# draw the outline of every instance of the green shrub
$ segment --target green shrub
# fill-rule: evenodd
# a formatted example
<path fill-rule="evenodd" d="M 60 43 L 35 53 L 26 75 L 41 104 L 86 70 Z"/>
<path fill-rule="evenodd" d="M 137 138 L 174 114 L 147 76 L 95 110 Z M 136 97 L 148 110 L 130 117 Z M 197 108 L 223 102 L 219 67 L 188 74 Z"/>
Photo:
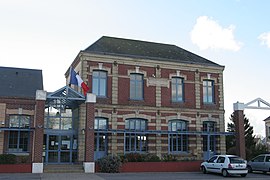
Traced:
<path fill-rule="evenodd" d="M 144 155 L 143 154 L 135 153 L 127 153 L 129 154 L 125 154 L 125 158 L 127 162 L 143 162 L 144 160 Z"/>
<path fill-rule="evenodd" d="M 162 161 L 168 162 L 173 161 L 177 161 L 177 157 L 174 155 L 170 154 L 166 154 L 162 156 Z"/>
<path fill-rule="evenodd" d="M 145 155 L 145 160 L 143 161 L 148 162 L 160 162 L 161 161 L 159 157 L 157 155 L 153 154 L 149 154 Z"/>
<path fill-rule="evenodd" d="M 0 164 L 16 164 L 16 155 L 12 154 L 0 154 Z"/>
<path fill-rule="evenodd" d="M 120 166 L 121 168 L 121 160 L 119 156 L 110 155 L 105 157 L 104 157 L 100 159 L 97 161 L 100 168 L 100 171 L 106 173 L 118 173 L 119 171 Z"/>

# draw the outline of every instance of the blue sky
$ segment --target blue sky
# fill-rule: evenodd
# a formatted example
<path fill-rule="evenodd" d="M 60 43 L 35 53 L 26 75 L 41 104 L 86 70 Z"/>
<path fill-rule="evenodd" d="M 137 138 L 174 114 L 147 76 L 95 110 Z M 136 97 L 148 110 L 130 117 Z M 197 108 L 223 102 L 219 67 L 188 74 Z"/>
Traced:
<path fill-rule="evenodd" d="M 225 121 L 229 122 L 229 117 L 233 110 L 233 103 L 238 102 L 247 103 L 258 97 L 270 102 L 269 90 L 270 86 L 269 80 L 270 50 L 270 25 L 269 21 L 270 13 L 270 1 L 265 0 L 156 0 L 55 0 L 0 0 L 0 66 L 42 69 L 43 73 L 45 90 L 53 91 L 65 85 L 64 73 L 79 52 L 93 43 L 102 36 L 109 36 L 141 40 L 163 43 L 174 44 L 217 63 L 225 66 L 224 77 L 225 109 Z M 270 111 L 264 110 L 245 110 L 246 115 L 255 129 L 255 133 L 264 135 L 264 119 L 270 116 Z"/>

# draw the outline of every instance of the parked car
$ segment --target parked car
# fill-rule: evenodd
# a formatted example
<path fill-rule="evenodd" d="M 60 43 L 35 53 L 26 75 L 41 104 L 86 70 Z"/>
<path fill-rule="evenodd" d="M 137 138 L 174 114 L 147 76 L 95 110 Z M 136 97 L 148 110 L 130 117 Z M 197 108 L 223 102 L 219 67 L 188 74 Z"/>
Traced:
<path fill-rule="evenodd" d="M 225 177 L 231 175 L 240 175 L 243 177 L 245 177 L 247 175 L 248 171 L 247 166 L 247 162 L 243 159 L 237 156 L 233 155 L 215 155 L 208 160 L 202 163 L 201 164 L 201 169 L 203 173 L 213 172 L 214 173 L 220 173 Z"/>
<path fill-rule="evenodd" d="M 268 172 L 270 172 L 270 154 L 262 154 L 254 158 L 248 162 L 248 167 L 247 165 L 249 172 L 256 171 L 261 171 L 265 173 Z"/>

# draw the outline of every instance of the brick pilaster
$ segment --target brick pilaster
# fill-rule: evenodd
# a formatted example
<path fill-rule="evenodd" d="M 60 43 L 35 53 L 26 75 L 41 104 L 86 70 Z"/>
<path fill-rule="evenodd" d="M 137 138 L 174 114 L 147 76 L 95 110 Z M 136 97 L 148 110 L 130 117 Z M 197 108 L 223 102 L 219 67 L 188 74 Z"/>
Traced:
<path fill-rule="evenodd" d="M 87 93 L 86 106 L 86 114 L 85 133 L 85 162 L 94 162 L 94 130 L 95 112 L 95 108 L 94 104 L 96 100 L 96 99 L 95 95 Z"/>
<path fill-rule="evenodd" d="M 244 159 L 246 158 L 245 147 L 245 134 L 244 123 L 244 119 L 243 110 L 236 110 L 235 112 L 234 110 L 234 115 L 235 129 L 236 135 L 235 133 L 236 139 L 236 154 Z"/>
<path fill-rule="evenodd" d="M 43 142 L 44 128 L 44 117 L 46 94 L 46 92 L 41 90 L 37 90 L 36 97 L 35 115 L 35 119 L 33 120 L 35 121 L 34 125 L 34 137 L 33 150 L 33 154 L 32 159 L 33 157 L 33 163 L 42 163 Z"/>

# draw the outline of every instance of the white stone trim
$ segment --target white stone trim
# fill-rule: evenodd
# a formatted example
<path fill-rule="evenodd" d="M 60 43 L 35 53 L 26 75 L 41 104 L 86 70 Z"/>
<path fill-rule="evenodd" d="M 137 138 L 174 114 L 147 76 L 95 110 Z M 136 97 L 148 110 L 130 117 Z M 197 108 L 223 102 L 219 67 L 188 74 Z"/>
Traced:
<path fill-rule="evenodd" d="M 95 173 L 95 162 L 83 162 L 84 172 L 87 173 Z"/>
<path fill-rule="evenodd" d="M 87 93 L 86 99 L 86 103 L 96 103 L 96 95 L 91 93 Z"/>
<path fill-rule="evenodd" d="M 46 100 L 46 96 L 47 92 L 43 90 L 36 90 L 36 100 Z"/>
<path fill-rule="evenodd" d="M 43 163 L 32 163 L 32 173 L 43 173 Z"/>

